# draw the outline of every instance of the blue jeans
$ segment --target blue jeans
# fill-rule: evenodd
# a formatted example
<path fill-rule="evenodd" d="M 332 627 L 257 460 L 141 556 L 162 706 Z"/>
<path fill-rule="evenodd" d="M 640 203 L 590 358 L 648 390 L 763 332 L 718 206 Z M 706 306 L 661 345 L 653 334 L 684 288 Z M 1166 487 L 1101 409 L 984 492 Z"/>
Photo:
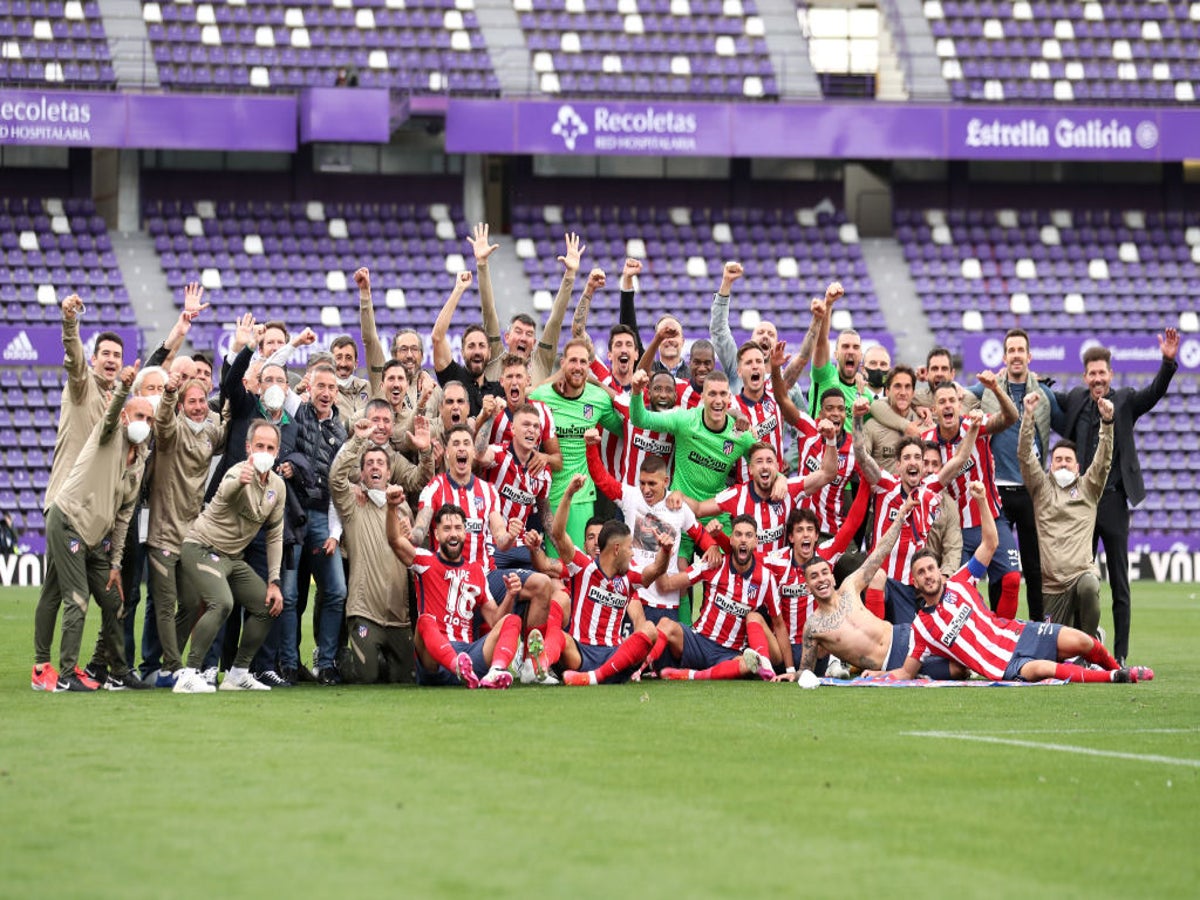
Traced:
<path fill-rule="evenodd" d="M 297 578 L 298 544 L 285 548 L 280 576 L 283 605 L 281 613 L 275 620 L 268 636 L 255 658 L 253 668 L 256 672 L 285 669 L 294 670 L 299 667 L 298 643 Z"/>
<path fill-rule="evenodd" d="M 320 605 L 316 640 L 318 651 L 317 666 L 322 668 L 335 666 L 345 607 L 346 587 L 340 551 L 326 557 L 323 548 L 324 543 L 329 536 L 328 512 L 321 510 L 309 510 L 306 534 L 302 551 L 307 558 L 312 576 L 318 587 L 318 601 Z M 301 589 L 307 592 L 307 584 L 302 585 L 297 583 L 297 595 Z"/>

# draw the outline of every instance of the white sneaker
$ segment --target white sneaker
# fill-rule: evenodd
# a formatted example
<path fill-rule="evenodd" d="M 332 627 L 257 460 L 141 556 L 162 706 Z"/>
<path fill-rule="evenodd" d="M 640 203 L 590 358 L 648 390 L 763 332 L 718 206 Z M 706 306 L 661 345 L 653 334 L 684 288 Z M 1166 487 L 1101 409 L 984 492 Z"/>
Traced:
<path fill-rule="evenodd" d="M 217 689 L 206 680 L 202 673 L 193 668 L 185 668 L 178 671 L 176 680 L 171 692 L 179 694 L 199 694 L 216 692 Z"/>
<path fill-rule="evenodd" d="M 227 674 L 218 688 L 222 691 L 268 691 L 272 689 L 257 679 L 248 671 L 237 675 Z"/>
<path fill-rule="evenodd" d="M 533 683 L 536 685 L 545 686 L 561 686 L 561 681 L 552 672 L 548 671 L 542 677 L 536 678 Z"/>
<path fill-rule="evenodd" d="M 217 666 L 210 666 L 201 673 L 206 682 L 215 688 L 217 686 L 218 670 Z"/>
<path fill-rule="evenodd" d="M 849 680 L 851 677 L 851 670 L 838 658 L 831 655 L 828 659 L 826 670 L 826 677 L 842 680 Z"/>
<path fill-rule="evenodd" d="M 522 663 L 519 674 L 519 682 L 526 685 L 535 683 L 537 680 L 532 660 L 527 657 Z"/>
<path fill-rule="evenodd" d="M 742 660 L 749 670 L 749 674 L 758 675 L 761 667 L 761 658 L 759 654 L 751 648 L 747 647 L 742 654 Z"/>
<path fill-rule="evenodd" d="M 520 677 L 524 665 L 527 660 L 523 641 L 518 641 L 517 647 L 514 656 L 507 669 L 511 676 L 515 679 Z"/>
<path fill-rule="evenodd" d="M 512 675 L 507 668 L 501 668 L 493 667 L 488 672 L 479 682 L 479 687 L 490 689 L 506 689 L 512 686 L 513 679 Z"/>

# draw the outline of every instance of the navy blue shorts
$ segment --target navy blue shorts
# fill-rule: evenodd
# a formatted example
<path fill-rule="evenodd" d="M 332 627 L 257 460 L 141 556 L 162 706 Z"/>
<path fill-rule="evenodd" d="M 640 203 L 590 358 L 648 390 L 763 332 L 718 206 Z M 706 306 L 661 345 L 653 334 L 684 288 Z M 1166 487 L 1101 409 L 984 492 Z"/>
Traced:
<path fill-rule="evenodd" d="M 658 608 L 643 605 L 643 609 L 646 620 L 652 624 L 656 624 L 660 621 L 667 620 L 678 622 L 678 608 Z"/>
<path fill-rule="evenodd" d="M 733 659 L 741 655 L 741 651 L 727 648 L 695 632 L 691 627 L 683 628 L 684 644 L 682 654 L 675 662 L 677 667 L 697 669 L 706 669 L 725 661 Z M 670 649 L 664 654 L 664 658 L 670 654 Z"/>
<path fill-rule="evenodd" d="M 996 583 L 1006 574 L 1013 572 L 1020 572 L 1020 558 L 1013 534 L 1012 527 L 1002 514 L 995 520 L 999 539 L 997 548 L 988 567 L 988 575 L 989 583 Z M 963 529 L 962 563 L 965 564 L 974 554 L 981 542 L 981 525 Z"/>
<path fill-rule="evenodd" d="M 1058 623 L 1027 623 L 1023 629 L 1013 653 L 1004 673 L 1004 680 L 1017 680 L 1020 670 L 1026 663 L 1033 661 L 1058 661 L 1058 634 L 1063 626 Z"/>
<path fill-rule="evenodd" d="M 518 576 L 523 587 L 530 576 L 534 574 L 530 568 L 501 568 L 497 567 L 487 574 L 487 583 L 492 599 L 498 604 L 503 601 L 507 591 L 504 579 L 506 575 L 514 574 Z M 514 603 L 514 613 L 520 605 L 527 608 L 529 601 L 517 599 Z"/>
<path fill-rule="evenodd" d="M 897 624 L 911 624 L 915 619 L 918 604 L 915 588 L 900 581 L 889 577 L 886 581 L 884 590 L 887 621 Z"/>
<path fill-rule="evenodd" d="M 418 656 L 416 662 L 416 679 L 418 685 L 431 686 L 453 686 L 461 683 L 455 673 L 440 665 L 432 672 L 424 668 Z M 483 645 L 486 638 L 480 638 L 470 643 L 455 641 L 450 642 L 455 654 L 465 652 L 470 656 L 474 673 L 480 677 L 486 674 L 489 668 L 484 657 Z"/>
<path fill-rule="evenodd" d="M 912 625 L 907 623 L 898 623 L 893 625 L 893 635 L 891 649 L 882 671 L 889 671 L 902 667 L 909 654 L 911 643 Z M 953 680 L 949 660 L 930 652 L 922 662 L 918 675 L 937 680 Z"/>
<path fill-rule="evenodd" d="M 611 658 L 616 651 L 616 647 L 599 646 L 576 642 L 582 660 L 578 671 L 589 672 L 598 669 Z M 619 683 L 628 681 L 635 669 L 630 668 L 621 671 L 611 678 L 607 679 L 606 683 Z"/>

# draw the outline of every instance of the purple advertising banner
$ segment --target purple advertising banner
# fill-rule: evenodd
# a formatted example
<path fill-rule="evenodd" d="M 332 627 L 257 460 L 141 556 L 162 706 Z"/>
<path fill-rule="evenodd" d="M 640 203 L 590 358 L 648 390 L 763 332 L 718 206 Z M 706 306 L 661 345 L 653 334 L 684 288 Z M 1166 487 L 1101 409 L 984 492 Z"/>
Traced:
<path fill-rule="evenodd" d="M 300 94 L 298 111 L 301 142 L 334 141 L 369 143 L 386 143 L 390 138 L 389 122 L 391 115 L 389 91 L 385 89 L 351 88 L 333 88 L 308 88 Z"/>
<path fill-rule="evenodd" d="M 1101 345 L 1111 349 L 1113 369 L 1123 373 L 1155 373 L 1158 369 L 1162 359 L 1155 336 L 1101 335 L 1083 335 L 1075 334 L 1049 335 L 1034 333 L 1030 335 L 1031 367 L 1034 371 L 1049 373 L 1083 373 L 1082 353 L 1090 347 Z M 1001 337 L 973 334 L 963 337 L 963 359 L 965 372 L 976 372 L 983 368 L 995 370 L 1003 366 L 1003 346 Z M 1183 336 L 1177 358 L 1181 372 L 1200 373 L 1200 340 L 1194 337 Z"/>
<path fill-rule="evenodd" d="M 792 104 L 713 104 L 660 101 L 637 102 L 450 100 L 446 116 L 446 145 L 448 152 L 540 153 L 548 154 L 777 157 L 1157 161 L 1194 158 L 1200 150 L 1200 109 L 1126 109 L 863 103 Z"/>
<path fill-rule="evenodd" d="M 62 364 L 64 355 L 61 328 L 52 326 L 0 326 L 0 366 L 57 366 Z M 126 360 L 131 363 L 137 356 L 141 341 L 137 328 L 112 328 L 99 324 L 90 324 L 85 320 L 81 323 L 80 336 L 86 348 L 87 356 L 91 356 L 96 335 L 105 330 L 111 330 L 118 334 L 124 343 Z"/>
<path fill-rule="evenodd" d="M 296 98 L 287 96 L 156 95 L 22 90 L 0 90 L 0 144 L 146 148 L 273 151 L 292 152 L 296 149 Z"/>

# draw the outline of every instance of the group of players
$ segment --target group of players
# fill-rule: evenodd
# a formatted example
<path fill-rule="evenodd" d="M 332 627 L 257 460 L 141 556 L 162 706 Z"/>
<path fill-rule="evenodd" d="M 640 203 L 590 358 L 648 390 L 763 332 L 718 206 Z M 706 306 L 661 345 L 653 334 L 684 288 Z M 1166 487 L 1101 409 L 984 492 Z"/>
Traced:
<path fill-rule="evenodd" d="M 1057 394 L 1031 372 L 1028 335 L 1016 329 L 1005 336 L 1005 369 L 959 386 L 949 351 L 936 347 L 917 371 L 847 329 L 830 344 L 830 320 L 843 291 L 836 281 L 810 305 L 811 327 L 793 355 L 765 319 L 739 347 L 729 328 L 730 297 L 743 268 L 728 262 L 713 300 L 709 336 L 687 342 L 678 318 L 664 315 L 643 347 L 635 315 L 638 260 L 625 260 L 620 279 L 620 320 L 599 353 L 587 331 L 588 311 L 607 281 L 599 268 L 588 273 L 561 351 L 558 343 L 585 249 L 575 233 L 565 237 L 562 282 L 540 337 L 532 317 L 517 314 L 502 336 L 487 261 L 497 246 L 481 224 L 470 235 L 477 273 L 460 272 L 431 332 L 432 372 L 423 368 L 425 341 L 409 328 L 395 334 L 388 358 L 375 326 L 369 271 L 357 271 L 366 379 L 360 377 L 359 342 L 345 334 L 318 351 L 313 331 L 241 316 L 214 392 L 214 360 L 179 354 L 194 319 L 206 312 L 202 288 L 189 284 L 179 320 L 145 365 L 126 365 L 119 336 L 100 333 L 89 362 L 79 338 L 80 298 L 61 303 L 66 383 L 46 506 L 47 566 L 35 624 L 34 690 L 80 692 L 161 687 L 196 694 L 220 690 L 264 690 L 310 680 L 321 684 L 399 682 L 505 688 L 514 683 L 586 685 L 639 678 L 792 680 L 813 688 L 821 676 L 1133 682 L 1154 678 L 1147 666 L 1128 666 L 1129 592 L 1123 561 L 1130 503 L 1142 499 L 1132 424 L 1168 390 L 1179 340 L 1172 329 L 1159 338 L 1164 363 L 1146 389 L 1112 391 L 1110 360 L 1103 348 L 1088 352 L 1083 387 Z M 1113 588 L 1116 657 L 1101 643 L 1096 539 L 1104 540 Z M 476 279 L 483 321 L 462 331 L 459 363 L 448 336 L 455 311 Z M 300 632 L 311 581 L 315 583 L 313 667 L 299 659 Z M 100 608 L 101 629 L 90 663 L 79 665 L 84 621 L 92 598 Z M 148 583 L 139 673 L 132 624 L 143 575 Z M 1023 567 L 1030 618 L 1016 618 Z M 61 612 L 59 667 L 49 656 Z M 308 353 L 302 373 L 287 365 L 300 347 Z M 974 585 L 987 576 L 990 602 Z"/>

